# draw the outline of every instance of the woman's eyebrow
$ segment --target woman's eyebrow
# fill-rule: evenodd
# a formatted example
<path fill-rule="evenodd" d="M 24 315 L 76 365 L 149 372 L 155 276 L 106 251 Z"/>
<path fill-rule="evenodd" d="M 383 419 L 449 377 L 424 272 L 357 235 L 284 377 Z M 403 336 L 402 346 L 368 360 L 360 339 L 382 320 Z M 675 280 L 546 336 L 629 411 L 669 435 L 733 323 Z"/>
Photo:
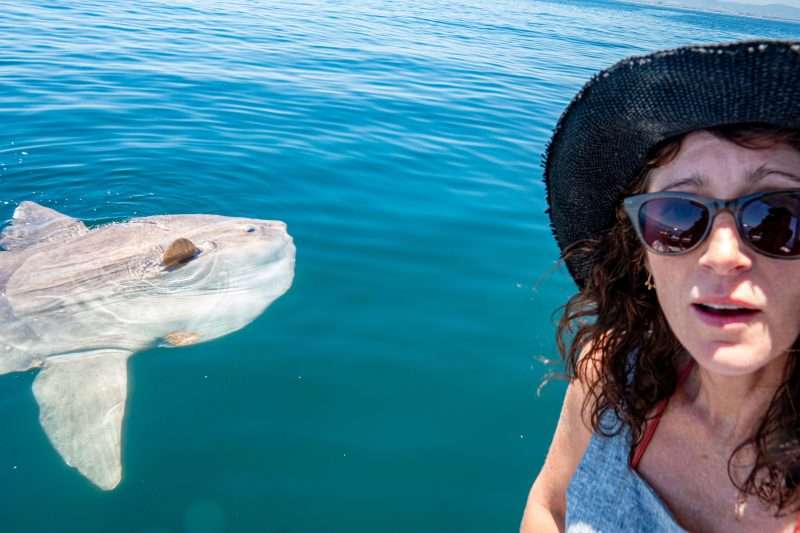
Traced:
<path fill-rule="evenodd" d="M 751 184 L 759 181 L 770 175 L 776 175 L 785 177 L 800 184 L 800 175 L 794 174 L 786 170 L 769 167 L 765 164 L 760 165 L 760 166 L 748 173 L 747 177 Z M 659 191 L 667 191 L 686 186 L 694 187 L 698 189 L 702 188 L 707 183 L 707 178 L 699 172 L 696 172 L 687 177 L 674 180 L 659 188 Z"/>
<path fill-rule="evenodd" d="M 695 172 L 687 177 L 671 181 L 665 185 L 660 187 L 658 192 L 666 191 L 677 188 L 688 186 L 694 187 L 698 189 L 702 188 L 706 182 L 706 177 L 697 172 Z"/>
<path fill-rule="evenodd" d="M 788 171 L 769 167 L 765 164 L 763 164 L 748 174 L 748 178 L 754 182 L 756 182 L 762 179 L 768 175 L 774 174 L 782 176 L 794 181 L 800 183 L 800 176 L 799 176 Z"/>

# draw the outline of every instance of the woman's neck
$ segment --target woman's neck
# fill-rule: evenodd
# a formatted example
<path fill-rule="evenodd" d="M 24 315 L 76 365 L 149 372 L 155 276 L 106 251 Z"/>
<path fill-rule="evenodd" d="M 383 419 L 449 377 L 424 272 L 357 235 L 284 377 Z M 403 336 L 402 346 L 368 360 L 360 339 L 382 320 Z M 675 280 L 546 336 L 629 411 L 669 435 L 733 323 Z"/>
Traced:
<path fill-rule="evenodd" d="M 753 435 L 774 396 L 776 390 L 784 380 L 787 360 L 787 354 L 774 360 L 755 372 L 746 375 L 728 376 L 711 372 L 698 365 L 686 381 L 681 392 L 685 395 L 685 400 L 702 426 L 716 437 L 717 442 L 735 446 Z"/>

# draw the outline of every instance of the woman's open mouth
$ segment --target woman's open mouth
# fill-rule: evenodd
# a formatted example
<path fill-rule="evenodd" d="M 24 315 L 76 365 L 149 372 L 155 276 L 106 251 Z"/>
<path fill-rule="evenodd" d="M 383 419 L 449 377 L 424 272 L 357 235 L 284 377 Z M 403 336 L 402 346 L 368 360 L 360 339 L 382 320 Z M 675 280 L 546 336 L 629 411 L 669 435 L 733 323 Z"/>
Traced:
<path fill-rule="evenodd" d="M 697 303 L 691 305 L 702 321 L 713 326 L 722 326 L 730 324 L 743 324 L 752 321 L 761 311 L 756 309 L 725 304 L 701 304 Z"/>

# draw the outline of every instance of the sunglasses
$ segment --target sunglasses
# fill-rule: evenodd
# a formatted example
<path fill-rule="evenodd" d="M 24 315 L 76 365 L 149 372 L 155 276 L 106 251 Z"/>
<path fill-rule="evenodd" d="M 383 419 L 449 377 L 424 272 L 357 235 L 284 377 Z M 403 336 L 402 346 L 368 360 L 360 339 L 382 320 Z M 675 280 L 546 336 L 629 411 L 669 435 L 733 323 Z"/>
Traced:
<path fill-rule="evenodd" d="M 623 206 L 639 238 L 648 250 L 661 255 L 682 255 L 692 251 L 705 241 L 709 234 L 715 217 L 722 211 L 727 211 L 734 217 L 739 235 L 744 243 L 759 253 L 772 258 L 789 259 L 800 259 L 800 188 L 756 193 L 729 200 L 723 200 L 682 192 L 661 192 L 635 195 L 624 199 Z"/>

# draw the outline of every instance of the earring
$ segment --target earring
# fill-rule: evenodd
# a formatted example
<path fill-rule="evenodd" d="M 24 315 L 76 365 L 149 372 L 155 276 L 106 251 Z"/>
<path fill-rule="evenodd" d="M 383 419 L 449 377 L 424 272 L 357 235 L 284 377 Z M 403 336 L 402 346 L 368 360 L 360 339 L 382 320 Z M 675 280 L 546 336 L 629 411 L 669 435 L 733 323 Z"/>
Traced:
<path fill-rule="evenodd" d="M 655 284 L 653 280 L 652 273 L 648 272 L 648 277 L 646 281 L 645 282 L 645 286 L 648 290 L 652 290 L 655 288 Z"/>

